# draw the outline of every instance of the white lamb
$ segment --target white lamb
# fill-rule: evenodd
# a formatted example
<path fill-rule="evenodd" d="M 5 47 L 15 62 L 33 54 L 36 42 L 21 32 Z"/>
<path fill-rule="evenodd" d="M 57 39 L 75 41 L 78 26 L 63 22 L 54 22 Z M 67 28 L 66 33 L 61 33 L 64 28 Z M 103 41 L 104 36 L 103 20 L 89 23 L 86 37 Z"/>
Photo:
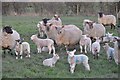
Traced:
<path fill-rule="evenodd" d="M 84 65 L 86 70 L 90 71 L 90 67 L 88 63 L 89 58 L 85 55 L 83 54 L 78 55 L 74 55 L 74 53 L 77 51 L 75 50 L 71 51 L 67 51 L 68 57 L 68 62 L 70 65 L 70 72 L 73 73 L 74 73 L 75 68 L 76 64 L 84 63 L 82 64 Z"/>
<path fill-rule="evenodd" d="M 22 42 L 21 44 L 20 40 L 16 40 L 17 43 L 15 47 L 16 59 L 18 59 L 18 55 L 20 55 L 21 60 L 22 58 L 23 53 L 27 55 L 26 57 L 30 57 L 30 44 L 27 42 Z"/>
<path fill-rule="evenodd" d="M 55 65 L 57 61 L 58 59 L 59 61 L 60 56 L 59 58 L 58 54 L 54 54 L 52 58 L 46 59 L 43 61 L 43 65 L 46 66 L 55 67 Z"/>
<path fill-rule="evenodd" d="M 108 43 L 104 43 L 106 44 L 103 46 L 107 54 L 107 59 L 109 60 L 114 59 L 114 48 L 110 47 Z"/>
<path fill-rule="evenodd" d="M 97 60 L 99 55 L 100 49 L 100 41 L 102 41 L 97 38 L 95 42 L 93 43 L 92 44 L 92 53 L 94 57 L 94 60 L 96 56 Z"/>
<path fill-rule="evenodd" d="M 87 45 L 89 47 L 89 51 L 91 51 L 91 40 L 88 36 L 87 38 L 87 35 L 82 35 L 82 36 L 79 43 L 80 44 L 81 54 L 82 52 L 82 46 L 84 46 L 85 52 L 86 53 L 87 53 L 87 49 L 86 51 Z"/>
<path fill-rule="evenodd" d="M 53 48 L 53 54 L 55 54 L 55 52 L 54 41 L 51 39 L 41 39 L 36 36 L 38 35 L 33 35 L 32 34 L 31 39 L 37 46 L 38 53 L 41 53 L 42 50 L 40 50 L 44 47 L 48 47 L 49 51 L 49 53 L 50 55 Z"/>

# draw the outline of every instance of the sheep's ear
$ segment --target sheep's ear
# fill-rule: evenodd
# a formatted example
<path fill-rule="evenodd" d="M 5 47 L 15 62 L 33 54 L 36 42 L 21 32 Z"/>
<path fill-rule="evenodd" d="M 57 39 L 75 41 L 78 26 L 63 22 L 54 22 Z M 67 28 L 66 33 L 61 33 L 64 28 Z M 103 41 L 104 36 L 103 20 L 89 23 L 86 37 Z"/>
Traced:
<path fill-rule="evenodd" d="M 76 49 L 74 49 L 73 51 L 75 54 L 76 50 Z"/>
<path fill-rule="evenodd" d="M 54 24 L 50 23 L 49 26 L 52 26 Z"/>
<path fill-rule="evenodd" d="M 64 28 L 64 25 L 62 25 L 62 28 Z"/>

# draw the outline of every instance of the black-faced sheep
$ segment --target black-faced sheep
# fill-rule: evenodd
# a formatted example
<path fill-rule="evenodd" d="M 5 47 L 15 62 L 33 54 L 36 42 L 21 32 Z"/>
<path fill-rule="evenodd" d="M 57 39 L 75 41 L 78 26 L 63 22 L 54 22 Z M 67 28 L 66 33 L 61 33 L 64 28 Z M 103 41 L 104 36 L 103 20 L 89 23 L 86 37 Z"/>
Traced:
<path fill-rule="evenodd" d="M 101 12 L 99 12 L 98 15 L 98 22 L 104 25 L 104 26 L 107 25 L 111 25 L 111 30 L 112 28 L 113 26 L 115 30 L 116 22 L 116 17 L 113 15 L 106 15 Z"/>

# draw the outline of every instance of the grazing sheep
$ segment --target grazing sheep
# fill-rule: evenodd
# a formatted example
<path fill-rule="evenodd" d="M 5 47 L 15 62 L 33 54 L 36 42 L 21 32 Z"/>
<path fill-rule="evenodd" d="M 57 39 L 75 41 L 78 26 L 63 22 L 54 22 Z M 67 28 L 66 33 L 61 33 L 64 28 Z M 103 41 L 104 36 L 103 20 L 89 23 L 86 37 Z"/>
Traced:
<path fill-rule="evenodd" d="M 98 14 L 98 22 L 104 25 L 111 25 L 111 30 L 112 28 L 113 26 L 115 30 L 116 22 L 116 17 L 113 15 L 106 15 L 101 12 L 99 13 Z"/>
<path fill-rule="evenodd" d="M 88 63 L 89 58 L 85 55 L 83 54 L 78 55 L 74 55 L 74 53 L 77 51 L 75 50 L 71 51 L 67 51 L 68 57 L 68 61 L 70 65 L 70 72 L 73 73 L 74 73 L 75 68 L 76 64 L 84 63 L 82 64 L 85 66 L 86 70 L 90 71 L 90 67 Z"/>
<path fill-rule="evenodd" d="M 82 46 L 84 46 L 85 52 L 86 54 L 87 52 L 86 48 L 89 47 L 89 51 L 91 51 L 91 44 L 92 42 L 90 38 L 88 37 L 86 36 L 88 35 L 82 35 L 82 36 L 79 43 L 80 44 L 81 54 L 83 49 L 82 50 Z"/>
<path fill-rule="evenodd" d="M 116 41 L 114 43 L 114 48 L 115 54 L 115 58 L 114 58 L 117 65 L 120 64 L 120 38 L 116 38 Z"/>
<path fill-rule="evenodd" d="M 31 39 L 37 46 L 38 53 L 41 53 L 41 49 L 44 47 L 48 47 L 49 51 L 49 53 L 50 55 L 53 48 L 53 54 L 55 54 L 55 52 L 54 41 L 50 39 L 41 39 L 36 36 L 38 35 L 33 35 L 32 34 Z"/>
<path fill-rule="evenodd" d="M 80 40 L 82 35 L 82 32 L 77 26 L 73 25 L 65 25 L 61 28 L 56 27 L 57 33 L 56 40 L 55 40 L 58 45 L 64 44 L 66 48 L 66 50 L 68 46 L 77 44 L 77 42 L 78 44 Z"/>
<path fill-rule="evenodd" d="M 55 65 L 57 61 L 58 59 L 59 61 L 60 56 L 59 58 L 58 54 L 54 54 L 52 58 L 46 59 L 43 61 L 43 65 L 46 66 L 55 67 Z"/>
<path fill-rule="evenodd" d="M 110 60 L 114 59 L 114 48 L 110 47 L 108 43 L 105 43 L 105 45 L 103 47 L 105 50 L 107 54 L 107 59 Z"/>
<path fill-rule="evenodd" d="M 92 53 L 94 57 L 94 59 L 97 58 L 97 60 L 99 55 L 100 49 L 100 41 L 102 41 L 97 38 L 95 42 L 93 43 L 92 44 Z"/>
<path fill-rule="evenodd" d="M 30 44 L 27 42 L 21 42 L 20 40 L 16 40 L 17 43 L 15 47 L 16 59 L 18 59 L 18 55 L 20 55 L 21 60 L 22 58 L 23 53 L 27 55 L 26 57 L 30 57 Z"/>
<path fill-rule="evenodd" d="M 11 26 L 7 25 L 1 29 L 0 32 L 0 41 L 3 43 L 0 43 L 0 48 L 1 48 L 4 50 L 4 54 L 6 49 L 7 49 L 11 51 L 12 50 L 15 48 L 16 42 L 15 40 L 19 40 L 20 38 L 20 34 L 16 31 L 11 28 Z"/>
<path fill-rule="evenodd" d="M 84 28 L 84 34 L 88 34 L 89 37 L 93 38 L 97 37 L 101 38 L 101 37 L 105 36 L 106 31 L 105 27 L 101 24 L 95 23 L 96 22 L 86 21 L 84 20 L 83 24 Z"/>

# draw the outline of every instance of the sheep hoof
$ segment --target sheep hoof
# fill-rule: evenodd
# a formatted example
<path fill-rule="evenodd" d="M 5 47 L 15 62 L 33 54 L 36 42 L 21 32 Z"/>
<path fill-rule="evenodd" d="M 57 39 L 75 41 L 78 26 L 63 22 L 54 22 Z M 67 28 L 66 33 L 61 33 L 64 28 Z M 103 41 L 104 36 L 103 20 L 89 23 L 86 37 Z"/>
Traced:
<path fill-rule="evenodd" d="M 18 57 L 15 58 L 18 59 Z"/>

